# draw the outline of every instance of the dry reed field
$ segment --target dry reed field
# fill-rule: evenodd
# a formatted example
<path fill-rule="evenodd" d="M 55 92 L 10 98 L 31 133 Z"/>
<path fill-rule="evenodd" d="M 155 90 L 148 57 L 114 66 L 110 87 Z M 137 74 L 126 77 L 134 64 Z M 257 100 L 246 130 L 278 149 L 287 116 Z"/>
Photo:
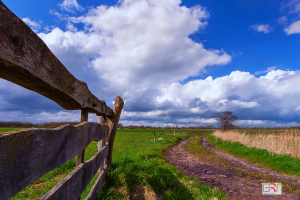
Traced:
<path fill-rule="evenodd" d="M 265 149 L 271 152 L 278 154 L 288 154 L 294 157 L 300 158 L 300 136 L 299 131 L 291 131 L 287 132 L 263 134 L 264 133 L 252 134 L 246 134 L 245 132 L 241 133 L 237 131 L 227 131 L 223 132 L 223 131 L 218 130 L 213 133 L 214 136 L 223 140 L 234 142 L 238 142 L 248 147 L 255 147 L 261 149 Z"/>

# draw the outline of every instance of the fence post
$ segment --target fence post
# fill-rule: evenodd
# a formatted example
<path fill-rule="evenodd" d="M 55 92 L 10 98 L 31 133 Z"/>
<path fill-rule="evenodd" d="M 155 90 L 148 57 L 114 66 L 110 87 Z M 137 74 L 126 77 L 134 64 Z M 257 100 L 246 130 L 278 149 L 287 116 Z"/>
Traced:
<path fill-rule="evenodd" d="M 98 141 L 98 152 L 101 151 L 102 147 L 103 148 L 105 144 L 105 138 L 101 139 L 103 140 Z M 102 125 L 106 124 L 105 123 L 105 120 L 103 116 L 98 116 L 98 123 Z M 106 163 L 106 159 L 105 159 L 103 164 L 101 166 L 98 172 L 101 173 L 102 170 Z"/>
<path fill-rule="evenodd" d="M 169 136 L 168 131 L 166 128 L 166 133 L 168 137 L 168 141 L 169 140 Z"/>
<path fill-rule="evenodd" d="M 175 128 L 174 130 L 174 137 L 175 135 Z"/>
<path fill-rule="evenodd" d="M 182 129 L 180 131 L 182 136 Z"/>
<path fill-rule="evenodd" d="M 77 167 L 82 163 L 84 163 L 84 160 L 85 148 L 82 152 L 77 155 L 76 160 L 76 167 Z M 82 109 L 81 112 L 81 118 L 80 122 L 82 123 L 83 122 L 88 122 L 88 109 Z"/>
<path fill-rule="evenodd" d="M 78 167 L 81 163 L 85 163 L 84 162 L 85 148 L 82 152 L 77 155 L 76 160 L 76 167 Z M 88 109 L 86 108 L 87 109 L 82 109 L 81 112 L 81 118 L 80 123 L 84 122 L 88 122 Z M 80 200 L 80 197 L 77 199 Z"/>
<path fill-rule="evenodd" d="M 155 132 L 153 132 L 154 140 L 154 144 L 156 144 L 156 141 Z"/>
<path fill-rule="evenodd" d="M 106 117 L 106 121 L 108 124 L 110 130 L 108 139 L 109 145 L 109 153 L 107 157 L 107 161 L 108 169 L 112 168 L 111 167 L 112 159 L 113 146 L 115 137 L 117 130 L 119 120 L 124 104 L 124 102 L 120 96 L 117 96 L 115 100 L 114 107 L 112 114 L 110 117 Z"/>

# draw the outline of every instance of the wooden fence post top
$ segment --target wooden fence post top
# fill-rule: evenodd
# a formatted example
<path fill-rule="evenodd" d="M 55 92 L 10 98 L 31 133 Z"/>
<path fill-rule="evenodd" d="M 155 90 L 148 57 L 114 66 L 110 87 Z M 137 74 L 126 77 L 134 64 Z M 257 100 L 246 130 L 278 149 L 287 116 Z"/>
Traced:
<path fill-rule="evenodd" d="M 114 109 L 116 107 L 120 108 L 121 106 L 123 109 L 124 103 L 123 99 L 119 96 L 117 96 L 115 100 Z"/>
<path fill-rule="evenodd" d="M 124 103 L 123 99 L 119 96 L 117 96 L 115 100 L 112 115 L 107 117 L 106 119 L 108 124 L 110 128 L 109 138 L 108 139 L 110 147 L 109 148 L 109 153 L 107 158 L 107 162 L 108 168 L 109 170 L 111 168 L 112 158 L 113 146 L 118 124 L 121 114 L 124 104 Z"/>

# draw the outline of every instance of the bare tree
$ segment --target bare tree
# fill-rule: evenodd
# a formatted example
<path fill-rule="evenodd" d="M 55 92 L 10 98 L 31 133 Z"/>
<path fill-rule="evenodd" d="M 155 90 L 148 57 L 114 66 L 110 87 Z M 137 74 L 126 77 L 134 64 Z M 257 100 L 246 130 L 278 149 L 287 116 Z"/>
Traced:
<path fill-rule="evenodd" d="M 222 128 L 225 132 L 228 129 L 235 127 L 234 126 L 232 123 L 236 121 L 238 119 L 237 117 L 233 115 L 231 111 L 223 111 L 225 112 L 218 113 L 214 116 L 211 117 L 214 118 L 218 121 L 219 126 L 220 124 L 220 128 Z"/>

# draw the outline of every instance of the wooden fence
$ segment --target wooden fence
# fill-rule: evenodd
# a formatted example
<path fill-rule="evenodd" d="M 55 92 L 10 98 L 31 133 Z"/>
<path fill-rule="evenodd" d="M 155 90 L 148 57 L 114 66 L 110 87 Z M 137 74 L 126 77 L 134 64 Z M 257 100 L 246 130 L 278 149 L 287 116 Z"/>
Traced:
<path fill-rule="evenodd" d="M 90 92 L 86 83 L 75 78 L 53 54 L 42 40 L 20 19 L 5 6 L 0 0 L 0 77 L 40 94 L 54 101 L 67 110 L 81 110 L 81 125 L 64 125 L 51 130 L 43 129 L 27 129 L 5 133 L 0 136 L 0 199 L 7 199 L 15 195 L 27 186 L 64 163 L 77 156 L 76 168 L 57 185 L 40 199 L 78 199 L 97 172 L 99 172 L 99 176 L 86 199 L 95 199 L 101 188 L 104 181 L 106 172 L 111 165 L 113 145 L 118 123 L 124 103 L 120 96 L 116 97 L 113 110 L 107 106 L 105 102 L 98 99 Z M 93 141 L 98 141 L 98 152 L 89 160 L 84 163 L 84 149 Z M 98 116 L 98 123 L 88 122 L 88 113 L 94 113 Z"/>

